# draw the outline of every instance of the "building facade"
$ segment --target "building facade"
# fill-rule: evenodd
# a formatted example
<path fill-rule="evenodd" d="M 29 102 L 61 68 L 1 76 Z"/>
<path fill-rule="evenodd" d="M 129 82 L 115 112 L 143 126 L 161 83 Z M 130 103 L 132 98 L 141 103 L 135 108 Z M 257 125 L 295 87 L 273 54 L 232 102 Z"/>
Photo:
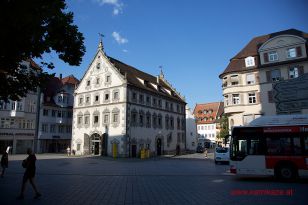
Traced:
<path fill-rule="evenodd" d="M 89 66 L 75 92 L 74 110 L 73 119 L 73 130 L 72 149 L 76 151 L 76 154 L 85 154 L 104 155 L 126 157 L 137 157 L 142 149 L 146 149 L 150 151 L 151 155 L 160 155 L 164 153 L 173 153 L 177 148 L 182 150 L 186 149 L 186 143 L 185 102 L 183 97 L 166 81 L 162 72 L 159 76 L 155 77 L 123 63 L 106 55 L 103 49 L 102 41 L 100 43 L 97 52 Z"/>
<path fill-rule="evenodd" d="M 194 111 L 194 115 L 197 123 L 197 131 L 199 138 L 203 138 L 211 141 L 212 146 L 220 141 L 217 137 L 219 133 L 219 126 L 217 126 L 217 121 L 220 117 L 222 114 L 223 106 L 223 102 L 211 102 L 213 103 L 196 104 Z"/>
<path fill-rule="evenodd" d="M 66 152 L 66 148 L 71 146 L 72 130 L 72 122 L 74 98 L 74 91 L 79 82 L 73 75 L 68 76 L 63 79 L 61 74 L 60 77 L 55 77 L 51 79 L 47 84 L 46 89 L 42 93 L 41 98 L 40 115 L 39 119 L 38 146 L 38 151 L 44 153 L 48 152 L 51 153 Z"/>
<path fill-rule="evenodd" d="M 198 137 L 196 121 L 192 111 L 191 110 L 187 105 L 186 108 L 186 132 L 187 150 L 192 151 L 196 151 L 198 142 Z"/>
<path fill-rule="evenodd" d="M 29 92 L 26 97 L 22 98 L 18 101 L 7 100 L 7 102 L 3 101 L 0 101 L 0 151 L 6 150 L 9 145 L 11 148 L 10 153 L 17 154 L 24 154 L 29 147 L 33 148 L 35 139 L 36 115 L 38 96 L 36 92 Z M 23 62 L 23 65 L 29 69 L 33 66 L 38 67 L 32 60 Z"/>
<path fill-rule="evenodd" d="M 277 90 L 279 84 L 281 83 L 289 85 L 302 79 L 308 71 L 307 48 L 307 44 L 308 34 L 294 29 L 290 29 L 282 31 L 253 38 L 236 56 L 231 59 L 229 64 L 222 74 L 219 76 L 222 80 L 222 84 L 224 100 L 225 112 L 228 116 L 230 128 L 236 125 L 246 125 L 254 119 L 264 115 L 288 114 L 297 113 L 308 114 L 308 98 L 302 99 L 304 95 L 289 96 L 285 93 L 285 97 L 279 97 L 283 94 L 282 90 Z M 297 92 L 304 89 L 292 85 L 289 89 L 289 94 Z M 302 105 L 297 105 L 299 101 L 303 101 Z"/>

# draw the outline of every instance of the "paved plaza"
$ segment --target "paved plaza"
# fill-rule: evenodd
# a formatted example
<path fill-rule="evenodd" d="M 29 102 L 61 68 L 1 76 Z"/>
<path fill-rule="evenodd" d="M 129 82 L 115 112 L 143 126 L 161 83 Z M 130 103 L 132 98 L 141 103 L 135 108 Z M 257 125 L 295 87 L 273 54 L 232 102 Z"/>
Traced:
<path fill-rule="evenodd" d="M 53 204 L 59 205 L 64 204 L 83 204 L 132 205 L 151 204 L 155 205 L 164 204 L 170 205 L 187 204 L 207 204 L 214 205 L 223 204 L 227 205 L 278 204 L 308 204 L 308 179 L 302 179 L 296 182 L 280 182 L 270 178 L 239 178 L 232 175 L 228 172 L 228 165 L 215 165 L 210 154 L 208 159 L 205 159 L 203 154 L 193 154 L 176 157 L 168 156 L 143 160 L 137 159 L 114 159 L 107 157 L 67 157 L 63 155 L 52 155 L 38 154 L 36 183 L 43 196 L 39 199 L 33 199 L 34 193 L 31 186 L 27 184 L 24 200 L 17 200 L 21 185 L 23 170 L 21 161 L 26 155 L 10 155 L 9 168 L 4 178 L 0 178 L 0 205 L 27 204 L 40 204 L 44 205 Z"/>

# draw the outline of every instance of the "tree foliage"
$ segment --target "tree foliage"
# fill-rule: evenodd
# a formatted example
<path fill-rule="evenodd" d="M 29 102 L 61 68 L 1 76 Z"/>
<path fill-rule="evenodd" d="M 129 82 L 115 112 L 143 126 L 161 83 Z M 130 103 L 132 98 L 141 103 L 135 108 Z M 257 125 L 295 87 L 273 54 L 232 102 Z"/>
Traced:
<path fill-rule="evenodd" d="M 220 132 L 218 136 L 218 138 L 223 139 L 224 139 L 226 135 L 229 135 L 229 130 L 228 117 L 224 114 L 223 114 L 220 119 Z"/>
<path fill-rule="evenodd" d="M 73 13 L 67 11 L 65 0 L 1 0 L 0 7 L 0 27 L 1 25 L 0 39 L 0 99 L 5 100 L 9 99 L 16 100 L 26 95 L 28 91 L 35 91 L 37 86 L 40 86 L 48 76 L 47 73 L 40 69 L 33 63 L 31 63 L 33 70 L 26 72 L 22 68 L 21 63 L 25 61 L 30 62 L 33 58 L 38 58 L 42 59 L 43 54 L 55 51 L 59 58 L 70 65 L 80 65 L 83 56 L 85 52 L 84 39 L 83 34 L 78 31 L 78 27 L 73 24 Z M 41 67 L 53 68 L 52 62 L 41 62 Z"/>

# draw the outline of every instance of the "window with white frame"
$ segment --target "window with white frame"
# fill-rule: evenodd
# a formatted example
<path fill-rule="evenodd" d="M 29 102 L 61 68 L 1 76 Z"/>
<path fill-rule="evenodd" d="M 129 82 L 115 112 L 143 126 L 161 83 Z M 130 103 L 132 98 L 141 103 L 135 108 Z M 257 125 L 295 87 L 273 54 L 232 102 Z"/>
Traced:
<path fill-rule="evenodd" d="M 86 96 L 86 103 L 85 101 L 86 104 L 90 103 L 90 96 Z"/>
<path fill-rule="evenodd" d="M 99 102 L 99 95 L 95 95 L 95 102 Z"/>
<path fill-rule="evenodd" d="M 89 119 L 90 115 L 85 115 L 84 119 L 84 123 L 85 125 L 89 125 Z"/>
<path fill-rule="evenodd" d="M 231 79 L 231 85 L 238 85 L 239 83 L 239 76 L 237 75 L 232 75 L 230 79 Z"/>
<path fill-rule="evenodd" d="M 90 80 L 87 81 L 87 86 L 90 86 Z"/>
<path fill-rule="evenodd" d="M 246 77 L 247 83 L 248 85 L 255 84 L 255 75 L 253 74 L 247 74 Z"/>
<path fill-rule="evenodd" d="M 250 104 L 252 104 L 256 103 L 256 94 L 254 93 L 248 93 L 248 103 Z"/>
<path fill-rule="evenodd" d="M 100 78 L 96 78 L 96 85 L 99 85 L 100 83 Z"/>
<path fill-rule="evenodd" d="M 100 63 L 97 63 L 96 66 L 96 67 L 99 71 L 100 67 Z"/>
<path fill-rule="evenodd" d="M 82 105 L 83 103 L 83 98 L 81 96 L 79 99 L 79 105 Z"/>
<path fill-rule="evenodd" d="M 237 105 L 235 104 L 240 104 L 240 98 L 239 94 L 232 94 L 232 104 Z"/>
<path fill-rule="evenodd" d="M 113 99 L 115 100 L 119 99 L 119 92 L 117 91 L 116 90 L 113 94 Z"/>
<path fill-rule="evenodd" d="M 93 122 L 94 124 L 98 124 L 99 122 L 99 118 L 98 114 L 95 114 L 93 117 Z"/>
<path fill-rule="evenodd" d="M 292 58 L 296 57 L 296 49 L 294 48 L 289 48 L 287 51 L 287 56 L 288 58 Z"/>
<path fill-rule="evenodd" d="M 42 124 L 42 132 L 47 133 L 48 131 L 48 124 Z"/>
<path fill-rule="evenodd" d="M 289 77 L 290 79 L 295 78 L 297 78 L 299 75 L 298 68 L 296 67 L 292 67 L 294 68 L 290 68 L 289 71 Z"/>
<path fill-rule="evenodd" d="M 255 62 L 254 57 L 250 56 L 246 58 L 245 59 L 245 63 L 246 67 L 250 67 L 255 66 Z"/>
<path fill-rule="evenodd" d="M 119 122 L 119 118 L 118 120 L 119 117 L 119 114 L 117 113 L 113 113 L 113 123 L 118 123 Z"/>
<path fill-rule="evenodd" d="M 103 123 L 105 124 L 109 124 L 109 112 L 108 114 L 107 112 L 103 114 Z"/>
<path fill-rule="evenodd" d="M 80 125 L 82 124 L 82 117 L 83 119 L 82 115 L 78 115 L 77 118 L 77 124 Z"/>
<path fill-rule="evenodd" d="M 109 93 L 105 93 L 105 96 L 104 101 L 109 101 Z"/>
<path fill-rule="evenodd" d="M 278 53 L 275 51 L 271 52 L 268 53 L 269 61 L 277 61 L 278 59 Z"/>

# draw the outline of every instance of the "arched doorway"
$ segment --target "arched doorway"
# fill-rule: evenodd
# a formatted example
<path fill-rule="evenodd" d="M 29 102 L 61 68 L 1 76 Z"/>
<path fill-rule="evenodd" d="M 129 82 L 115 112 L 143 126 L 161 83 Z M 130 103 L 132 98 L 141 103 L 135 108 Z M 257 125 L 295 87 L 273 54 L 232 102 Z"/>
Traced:
<path fill-rule="evenodd" d="M 101 143 L 101 138 L 99 134 L 96 133 L 92 135 L 91 134 L 90 147 L 91 148 L 90 153 L 94 155 L 99 155 L 100 151 Z"/>
<path fill-rule="evenodd" d="M 157 138 L 156 143 L 157 156 L 160 156 L 162 154 L 161 151 L 162 142 L 161 138 Z"/>

